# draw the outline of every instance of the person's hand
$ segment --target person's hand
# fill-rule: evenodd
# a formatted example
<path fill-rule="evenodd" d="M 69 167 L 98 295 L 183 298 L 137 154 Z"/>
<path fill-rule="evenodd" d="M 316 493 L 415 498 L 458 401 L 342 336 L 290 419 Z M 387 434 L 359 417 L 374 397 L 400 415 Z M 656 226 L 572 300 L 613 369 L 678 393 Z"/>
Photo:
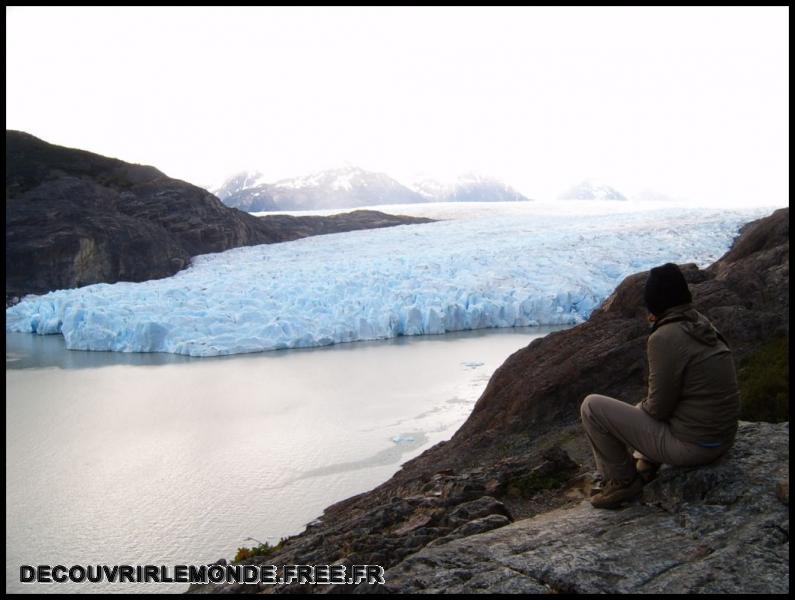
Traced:
<path fill-rule="evenodd" d="M 649 313 L 647 317 L 647 319 L 652 325 L 655 321 L 656 323 L 657 318 L 654 314 L 650 313 Z"/>

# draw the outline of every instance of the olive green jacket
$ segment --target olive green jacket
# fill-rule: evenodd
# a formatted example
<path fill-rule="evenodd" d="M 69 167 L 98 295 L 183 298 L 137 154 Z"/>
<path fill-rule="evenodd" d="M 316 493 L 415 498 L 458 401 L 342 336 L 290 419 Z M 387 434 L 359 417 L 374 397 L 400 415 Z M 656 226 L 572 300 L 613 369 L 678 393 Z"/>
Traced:
<path fill-rule="evenodd" d="M 694 309 L 690 303 L 668 309 L 657 321 L 647 343 L 649 371 L 648 395 L 639 405 L 655 419 L 668 422 L 672 433 L 678 439 L 692 443 L 731 445 L 736 434 L 739 411 L 739 394 L 732 354 L 724 339 L 706 317 Z"/>

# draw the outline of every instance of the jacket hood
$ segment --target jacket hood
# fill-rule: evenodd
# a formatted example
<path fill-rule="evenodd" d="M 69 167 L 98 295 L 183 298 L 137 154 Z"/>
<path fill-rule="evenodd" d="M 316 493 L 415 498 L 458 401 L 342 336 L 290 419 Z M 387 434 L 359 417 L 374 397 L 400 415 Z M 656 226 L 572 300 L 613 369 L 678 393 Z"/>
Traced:
<path fill-rule="evenodd" d="M 716 346 L 718 342 L 723 341 L 721 335 L 708 319 L 702 314 L 693 308 L 692 304 L 689 303 L 674 307 L 666 311 L 655 323 L 654 330 L 668 323 L 679 322 L 681 327 L 686 333 L 699 342 L 708 346 Z"/>

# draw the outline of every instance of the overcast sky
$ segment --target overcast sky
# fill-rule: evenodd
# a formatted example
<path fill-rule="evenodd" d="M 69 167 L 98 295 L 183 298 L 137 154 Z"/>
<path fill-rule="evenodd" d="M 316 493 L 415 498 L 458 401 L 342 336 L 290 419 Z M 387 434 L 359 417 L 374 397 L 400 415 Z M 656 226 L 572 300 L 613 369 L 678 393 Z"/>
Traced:
<path fill-rule="evenodd" d="M 420 172 L 443 179 L 470 170 L 500 177 L 531 198 L 551 198 L 584 178 L 597 178 L 628 194 L 647 189 L 700 203 L 788 205 L 789 119 L 789 8 L 442 7 L 438 8 L 97 8 L 7 8 L 7 128 L 26 131 L 47 141 L 157 167 L 171 176 L 209 186 L 242 169 L 260 169 L 270 181 L 346 164 L 384 172 L 406 182 Z"/>

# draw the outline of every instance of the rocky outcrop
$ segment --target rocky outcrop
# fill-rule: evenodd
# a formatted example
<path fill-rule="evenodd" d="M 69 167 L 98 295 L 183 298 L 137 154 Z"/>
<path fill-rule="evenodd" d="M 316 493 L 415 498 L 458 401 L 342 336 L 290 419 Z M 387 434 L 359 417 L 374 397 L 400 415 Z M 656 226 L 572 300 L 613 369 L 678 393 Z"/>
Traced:
<path fill-rule="evenodd" d="M 309 216 L 271 215 L 260 217 L 272 227 L 289 233 L 297 238 L 365 229 L 370 229 L 409 224 L 416 224 L 432 222 L 432 219 L 389 214 L 373 210 L 361 209 L 345 213 L 326 216 Z"/>
<path fill-rule="evenodd" d="M 304 236 L 363 228 L 370 224 L 375 227 L 428 221 L 424 219 L 391 216 L 372 212 L 350 216 L 339 215 L 325 223 L 320 216 L 314 220 L 264 217 L 259 218 L 226 206 L 205 190 L 185 182 L 170 178 L 153 167 L 131 164 L 84 151 L 52 145 L 23 132 L 6 131 L 6 304 L 14 297 L 101 282 L 141 281 L 169 276 L 188 265 L 192 256 L 248 245 L 294 240 Z"/>
<path fill-rule="evenodd" d="M 573 508 L 555 510 L 484 533 L 425 548 L 384 573 L 385 586 L 359 586 L 355 592 L 430 593 L 741 593 L 788 593 L 789 542 L 788 507 L 776 491 L 788 478 L 789 424 L 741 423 L 734 449 L 714 464 L 697 468 L 664 467 L 655 481 L 645 487 L 640 501 L 622 511 L 594 510 L 586 499 Z"/>
<path fill-rule="evenodd" d="M 642 298 L 647 272 L 627 277 L 586 323 L 568 330 L 551 334 L 514 353 L 494 374 L 468 420 L 443 449 L 435 449 L 418 458 L 417 465 L 425 461 L 444 467 L 481 462 L 496 455 L 499 446 L 524 449 L 549 428 L 577 422 L 579 405 L 588 393 L 600 393 L 635 403 L 645 395 L 646 362 L 645 345 L 649 330 Z M 736 363 L 764 342 L 789 332 L 788 212 L 787 208 L 746 226 L 729 252 L 704 271 L 691 264 L 681 266 L 692 292 L 696 308 L 708 316 L 730 342 Z"/>
<path fill-rule="evenodd" d="M 244 562 L 258 564 L 363 564 L 392 565 L 420 550 L 502 527 L 530 511 L 541 511 L 547 508 L 541 499 L 533 503 L 544 491 L 560 487 L 577 469 L 577 465 L 558 447 L 529 455 L 510 458 L 486 468 L 477 467 L 457 472 L 445 470 L 421 476 L 381 501 L 357 503 L 357 500 L 367 500 L 367 493 L 327 508 L 323 517 L 309 525 L 304 533 L 286 540 L 277 554 L 266 557 L 255 557 Z M 196 593 L 265 591 L 278 593 L 303 591 L 312 593 L 320 591 L 315 586 L 281 585 L 247 585 L 234 584 L 222 586 L 194 585 L 190 591 Z M 354 586 L 324 586 L 324 591 L 348 591 Z"/>

